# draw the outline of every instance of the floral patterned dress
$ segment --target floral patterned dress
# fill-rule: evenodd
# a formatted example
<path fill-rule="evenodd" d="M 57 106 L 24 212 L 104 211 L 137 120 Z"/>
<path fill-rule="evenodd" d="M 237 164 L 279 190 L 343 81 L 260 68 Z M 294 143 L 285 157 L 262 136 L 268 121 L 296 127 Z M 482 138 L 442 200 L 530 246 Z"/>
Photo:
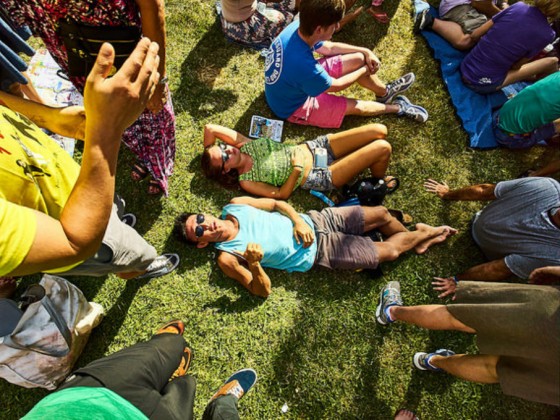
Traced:
<path fill-rule="evenodd" d="M 16 25 L 27 25 L 35 36 L 41 37 L 50 53 L 64 71 L 68 71 L 66 51 L 61 38 L 56 32 L 57 22 L 69 18 L 81 23 L 103 26 L 141 26 L 139 10 L 134 0 L 0 0 L 0 4 L 9 14 Z M 167 196 L 168 189 L 168 178 L 173 171 L 175 152 L 175 118 L 171 98 L 168 92 L 167 102 L 159 113 L 155 114 L 146 109 L 134 124 L 126 130 L 123 136 L 123 142 L 137 157 L 140 163 L 144 165 Z M 83 93 L 85 77 L 70 77 L 71 82 Z"/>

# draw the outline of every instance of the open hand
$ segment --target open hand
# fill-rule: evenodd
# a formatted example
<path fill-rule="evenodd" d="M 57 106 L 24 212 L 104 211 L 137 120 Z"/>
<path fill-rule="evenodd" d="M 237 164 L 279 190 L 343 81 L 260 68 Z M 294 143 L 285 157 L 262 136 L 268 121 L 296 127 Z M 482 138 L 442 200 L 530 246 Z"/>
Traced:
<path fill-rule="evenodd" d="M 428 179 L 424 184 L 424 188 L 427 190 L 425 191 L 436 194 L 439 198 L 443 198 L 449 191 L 449 186 L 444 182 L 440 183 L 432 179 Z"/>
<path fill-rule="evenodd" d="M 452 300 L 455 300 L 455 292 L 457 286 L 453 278 L 442 278 L 434 277 L 434 281 L 432 283 L 433 288 L 435 291 L 442 292 L 438 296 L 438 298 L 443 298 L 452 295 Z"/>
<path fill-rule="evenodd" d="M 97 59 L 86 81 L 84 95 L 84 103 L 86 111 L 86 127 L 111 129 L 121 133 L 132 124 L 146 107 L 148 101 L 155 91 L 160 76 L 157 69 L 159 62 L 158 52 L 159 46 L 146 38 L 142 38 L 130 56 L 113 77 L 108 77 L 114 61 L 115 55 L 114 47 L 105 42 L 100 49 Z"/>
<path fill-rule="evenodd" d="M 307 248 L 314 242 L 315 236 L 312 228 L 311 228 L 303 219 L 294 224 L 293 231 L 294 238 L 298 246 L 303 240 L 303 247 Z"/>

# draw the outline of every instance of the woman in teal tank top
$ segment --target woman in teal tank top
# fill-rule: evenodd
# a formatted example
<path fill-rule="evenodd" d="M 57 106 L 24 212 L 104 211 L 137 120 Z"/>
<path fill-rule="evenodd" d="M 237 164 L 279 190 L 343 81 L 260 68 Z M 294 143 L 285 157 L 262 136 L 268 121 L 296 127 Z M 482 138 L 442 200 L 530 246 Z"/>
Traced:
<path fill-rule="evenodd" d="M 381 124 L 371 124 L 334 134 L 329 134 L 299 145 L 289 145 L 264 138 L 253 140 L 231 129 L 213 124 L 206 124 L 204 131 L 204 151 L 202 157 L 202 168 L 205 175 L 227 187 L 239 187 L 253 195 L 278 199 L 287 199 L 297 187 L 326 191 L 340 187 L 349 182 L 368 167 L 373 177 L 384 178 L 391 155 L 391 146 L 385 139 L 387 135 L 387 128 Z M 327 149 L 327 167 L 321 168 L 314 167 L 315 155 L 318 148 Z M 216 144 L 219 139 L 222 143 Z"/>

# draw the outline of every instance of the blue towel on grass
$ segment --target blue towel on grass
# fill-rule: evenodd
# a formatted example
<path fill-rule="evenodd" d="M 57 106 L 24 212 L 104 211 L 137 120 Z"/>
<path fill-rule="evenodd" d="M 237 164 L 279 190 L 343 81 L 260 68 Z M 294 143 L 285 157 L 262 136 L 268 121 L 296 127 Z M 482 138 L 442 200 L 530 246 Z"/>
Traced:
<path fill-rule="evenodd" d="M 453 48 L 447 41 L 433 31 L 421 31 L 433 51 L 435 58 L 439 61 L 443 79 L 448 89 L 452 101 L 457 113 L 461 120 L 470 140 L 470 148 L 493 148 L 498 146 L 492 130 L 492 109 L 502 106 L 508 98 L 500 91 L 489 95 L 480 95 L 466 87 L 461 80 L 460 65 L 466 53 Z M 429 7 L 429 3 L 419 0 L 414 0 L 416 14 Z M 439 16 L 438 11 L 431 6 L 431 14 L 435 17 Z"/>

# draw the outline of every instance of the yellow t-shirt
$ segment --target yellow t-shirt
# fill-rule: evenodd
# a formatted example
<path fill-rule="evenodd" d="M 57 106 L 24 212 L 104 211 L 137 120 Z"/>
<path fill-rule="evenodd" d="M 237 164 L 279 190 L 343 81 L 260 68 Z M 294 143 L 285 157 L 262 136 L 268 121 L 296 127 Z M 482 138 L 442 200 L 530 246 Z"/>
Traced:
<path fill-rule="evenodd" d="M 25 116 L 16 113 L 0 105 L 0 276 L 11 272 L 21 264 L 32 245 L 37 227 L 36 217 L 30 209 L 36 210 L 58 219 L 77 179 L 80 169 L 78 164 L 54 141 Z M 64 267 L 54 271 L 64 271 L 71 267 Z"/>

